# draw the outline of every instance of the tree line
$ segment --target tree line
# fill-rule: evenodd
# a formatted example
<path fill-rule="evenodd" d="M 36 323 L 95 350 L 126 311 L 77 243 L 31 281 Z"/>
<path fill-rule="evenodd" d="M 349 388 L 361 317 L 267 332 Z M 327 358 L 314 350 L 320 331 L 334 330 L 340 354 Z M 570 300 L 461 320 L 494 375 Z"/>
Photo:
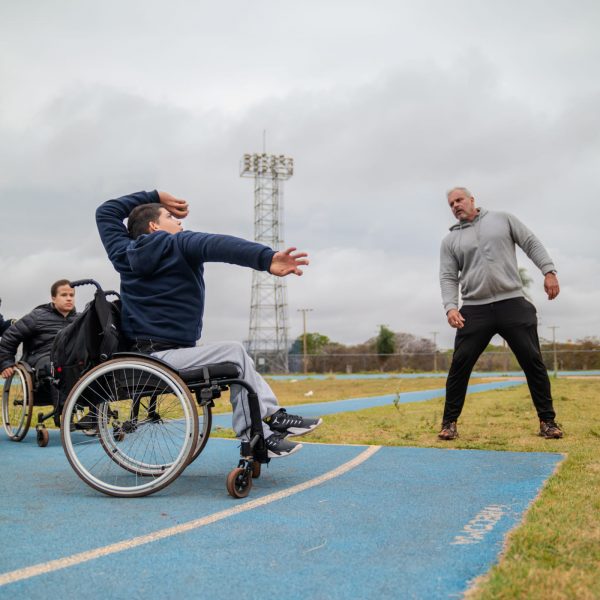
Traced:
<path fill-rule="evenodd" d="M 306 371 L 319 373 L 380 371 L 409 372 L 448 371 L 452 356 L 452 350 L 440 350 L 432 339 L 402 332 L 393 332 L 387 325 L 380 325 L 377 335 L 360 344 L 346 345 L 333 341 L 327 336 L 318 332 L 307 333 Z M 550 341 L 541 340 L 542 355 L 548 370 L 553 371 L 555 363 L 558 370 L 600 370 L 600 337 L 587 337 L 578 341 L 554 344 Z M 489 344 L 474 368 L 478 371 L 517 371 L 521 369 L 513 354 L 506 345 Z M 304 368 L 303 334 L 293 342 L 289 356 L 290 371 L 302 372 Z"/>

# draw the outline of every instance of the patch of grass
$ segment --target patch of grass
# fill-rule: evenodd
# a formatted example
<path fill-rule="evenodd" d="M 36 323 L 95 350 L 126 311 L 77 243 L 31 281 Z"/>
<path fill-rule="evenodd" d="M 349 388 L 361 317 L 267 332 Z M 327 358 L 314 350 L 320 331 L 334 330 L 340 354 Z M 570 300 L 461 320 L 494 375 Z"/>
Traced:
<path fill-rule="evenodd" d="M 437 389 L 445 387 L 445 378 L 430 378 L 398 379 L 348 380 L 338 380 L 331 378 L 323 380 L 267 381 L 278 399 L 280 405 L 286 407 L 301 404 L 324 402 L 354 398 L 379 396 L 390 394 L 400 394 L 410 391 Z M 215 413 L 231 411 L 228 392 L 215 402 Z M 495 380 L 490 378 L 473 379 L 472 384 Z"/>

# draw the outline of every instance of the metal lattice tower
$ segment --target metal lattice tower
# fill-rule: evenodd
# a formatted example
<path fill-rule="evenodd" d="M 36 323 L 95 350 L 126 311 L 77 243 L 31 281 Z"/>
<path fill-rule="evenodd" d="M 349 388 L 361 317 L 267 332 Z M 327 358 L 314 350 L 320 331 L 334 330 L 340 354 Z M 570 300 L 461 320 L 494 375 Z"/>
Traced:
<path fill-rule="evenodd" d="M 286 282 L 284 278 L 274 277 L 267 272 L 253 271 L 248 348 L 248 352 L 261 372 L 288 372 L 288 330 Z M 244 154 L 241 166 L 240 177 L 254 177 L 255 240 L 276 250 L 283 250 L 283 182 L 293 175 L 293 159 L 284 155 L 260 154 Z"/>

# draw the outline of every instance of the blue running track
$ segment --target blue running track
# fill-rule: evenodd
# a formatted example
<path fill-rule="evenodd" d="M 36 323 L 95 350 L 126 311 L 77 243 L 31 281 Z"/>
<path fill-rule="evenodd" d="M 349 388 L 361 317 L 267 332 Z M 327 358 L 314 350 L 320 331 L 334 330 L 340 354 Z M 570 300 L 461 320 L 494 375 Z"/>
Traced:
<path fill-rule="evenodd" d="M 285 459 L 271 461 L 245 500 L 234 500 L 225 493 L 225 477 L 239 457 L 235 440 L 211 439 L 205 451 L 170 487 L 152 496 L 138 499 L 118 499 L 101 496 L 78 479 L 64 457 L 57 431 L 51 431 L 50 447 L 38 449 L 33 431 L 22 443 L 13 443 L 0 434 L 0 452 L 3 462 L 0 502 L 0 598 L 122 599 L 205 598 L 244 598 L 337 599 L 460 598 L 472 579 L 488 571 L 497 560 L 508 532 L 521 521 L 524 512 L 563 457 L 557 453 L 524 453 L 394 447 L 305 444 L 301 452 Z"/>

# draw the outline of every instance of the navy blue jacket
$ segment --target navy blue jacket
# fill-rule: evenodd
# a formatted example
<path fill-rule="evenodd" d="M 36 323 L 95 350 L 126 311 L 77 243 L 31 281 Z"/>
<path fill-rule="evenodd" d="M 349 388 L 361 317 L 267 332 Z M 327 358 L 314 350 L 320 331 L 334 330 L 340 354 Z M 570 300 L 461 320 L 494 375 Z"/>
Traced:
<path fill-rule="evenodd" d="M 123 334 L 132 341 L 139 339 L 150 339 L 179 346 L 193 346 L 201 335 L 205 299 L 204 262 L 225 262 L 264 271 L 268 270 L 275 252 L 266 246 L 231 236 L 187 231 L 174 234 L 162 231 L 142 235 L 135 240 L 131 239 L 123 222 L 135 207 L 142 204 L 159 202 L 159 193 L 142 191 L 103 203 L 96 211 L 96 220 L 102 242 L 114 267 L 121 276 L 122 326 Z"/>

